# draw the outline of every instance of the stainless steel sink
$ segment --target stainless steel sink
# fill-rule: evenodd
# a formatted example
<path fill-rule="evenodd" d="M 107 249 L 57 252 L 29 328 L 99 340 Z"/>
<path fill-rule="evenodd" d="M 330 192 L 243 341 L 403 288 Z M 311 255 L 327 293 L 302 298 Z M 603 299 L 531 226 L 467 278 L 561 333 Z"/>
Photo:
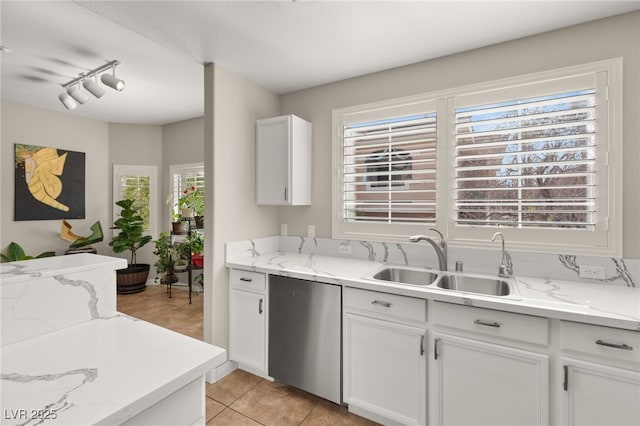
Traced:
<path fill-rule="evenodd" d="M 439 288 L 486 295 L 495 296 L 507 296 L 511 294 L 511 288 L 508 282 L 502 279 L 470 276 L 458 275 L 443 275 L 437 284 Z"/>
<path fill-rule="evenodd" d="M 389 267 L 381 270 L 373 275 L 373 279 L 412 285 L 427 286 L 433 283 L 437 279 L 438 274 L 429 271 L 397 267 Z"/>

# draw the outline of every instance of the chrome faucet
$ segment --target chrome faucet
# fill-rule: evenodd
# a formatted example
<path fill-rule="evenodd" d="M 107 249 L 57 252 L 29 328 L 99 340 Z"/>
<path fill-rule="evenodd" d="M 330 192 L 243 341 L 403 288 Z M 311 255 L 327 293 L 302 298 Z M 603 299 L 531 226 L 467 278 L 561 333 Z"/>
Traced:
<path fill-rule="evenodd" d="M 430 231 L 434 231 L 438 234 L 440 239 L 439 243 L 435 241 L 430 237 L 425 235 L 415 235 L 408 238 L 412 242 L 418 242 L 423 240 L 428 242 L 433 247 L 436 252 L 438 259 L 439 266 L 439 270 L 443 271 L 447 271 L 447 246 L 445 238 L 441 232 L 434 228 L 429 228 Z"/>
<path fill-rule="evenodd" d="M 499 277 L 508 278 L 513 276 L 513 267 L 511 257 L 509 253 L 505 249 L 505 240 L 503 234 L 500 232 L 496 232 L 493 236 L 491 241 L 494 242 L 498 236 L 500 237 L 502 246 L 502 256 L 501 263 L 499 266 L 498 275 Z"/>

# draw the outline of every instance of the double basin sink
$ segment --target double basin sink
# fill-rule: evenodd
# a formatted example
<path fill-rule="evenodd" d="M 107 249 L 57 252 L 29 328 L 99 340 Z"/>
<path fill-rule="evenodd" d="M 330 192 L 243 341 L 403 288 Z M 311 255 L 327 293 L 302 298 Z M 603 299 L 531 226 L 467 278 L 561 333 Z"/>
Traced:
<path fill-rule="evenodd" d="M 375 280 L 418 286 L 421 286 L 474 294 L 503 297 L 508 296 L 514 296 L 515 286 L 513 279 L 488 277 L 459 273 L 438 272 L 407 267 L 385 267 L 374 274 L 370 277 Z"/>

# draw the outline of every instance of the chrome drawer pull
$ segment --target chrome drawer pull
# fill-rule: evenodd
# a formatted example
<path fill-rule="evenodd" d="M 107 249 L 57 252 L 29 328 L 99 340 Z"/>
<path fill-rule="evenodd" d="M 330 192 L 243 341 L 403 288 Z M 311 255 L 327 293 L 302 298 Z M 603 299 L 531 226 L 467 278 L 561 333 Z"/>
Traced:
<path fill-rule="evenodd" d="M 250 278 L 241 277 L 240 280 L 240 281 L 247 282 L 252 282 L 252 279 Z"/>
<path fill-rule="evenodd" d="M 259 310 L 258 308 L 259 314 L 261 314 L 263 313 L 263 299 L 261 299 L 263 298 L 259 299 Z"/>
<path fill-rule="evenodd" d="M 609 343 L 599 339 L 594 342 L 598 345 L 600 345 L 613 348 L 625 350 L 633 350 L 633 347 L 625 344 L 619 344 Z"/>
<path fill-rule="evenodd" d="M 393 305 L 392 304 L 388 302 L 376 300 L 375 300 L 371 302 L 371 304 L 376 305 L 380 305 L 384 307 L 389 308 Z"/>
<path fill-rule="evenodd" d="M 477 319 L 473 321 L 475 324 L 480 325 L 498 328 L 501 326 L 496 322 L 487 322 Z"/>

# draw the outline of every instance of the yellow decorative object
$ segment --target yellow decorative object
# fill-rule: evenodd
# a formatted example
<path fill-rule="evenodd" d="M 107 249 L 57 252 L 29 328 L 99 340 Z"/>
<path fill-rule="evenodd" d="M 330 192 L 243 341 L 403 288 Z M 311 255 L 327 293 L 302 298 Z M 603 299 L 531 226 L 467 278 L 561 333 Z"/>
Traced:
<path fill-rule="evenodd" d="M 69 211 L 69 207 L 57 201 L 56 199 L 62 191 L 62 181 L 57 177 L 62 174 L 67 153 L 59 156 L 56 149 L 52 148 L 42 148 L 32 155 L 25 155 L 24 159 L 25 169 L 25 177 L 29 190 L 35 199 L 45 204 L 62 211 Z"/>

